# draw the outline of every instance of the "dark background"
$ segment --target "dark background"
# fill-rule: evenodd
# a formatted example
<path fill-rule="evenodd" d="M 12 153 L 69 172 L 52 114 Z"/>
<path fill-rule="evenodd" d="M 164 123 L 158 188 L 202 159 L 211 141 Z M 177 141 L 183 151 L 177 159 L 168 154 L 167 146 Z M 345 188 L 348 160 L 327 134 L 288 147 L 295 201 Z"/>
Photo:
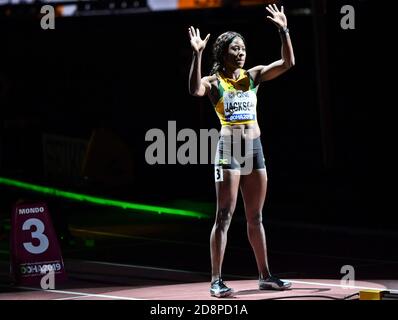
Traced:
<path fill-rule="evenodd" d="M 246 68 L 280 59 L 280 41 L 276 28 L 266 20 L 263 6 L 133 14 L 112 16 L 71 17 L 56 20 L 56 30 L 40 30 L 38 20 L 27 18 L 1 18 L 0 83 L 0 171 L 2 176 L 75 191 L 127 200 L 158 204 L 179 199 L 215 203 L 212 165 L 148 165 L 145 161 L 145 149 L 150 143 L 145 141 L 145 133 L 152 128 L 159 128 L 167 132 L 168 121 L 176 121 L 177 129 L 190 128 L 194 130 L 219 128 L 218 120 L 208 98 L 196 98 L 189 95 L 187 85 L 192 54 L 186 29 L 191 25 L 200 27 L 202 35 L 212 34 L 204 55 L 203 74 L 210 71 L 211 46 L 218 34 L 228 30 L 239 31 L 246 38 L 248 55 Z M 297 65 L 279 78 L 261 85 L 258 95 L 258 113 L 269 178 L 269 190 L 263 219 L 292 226 L 315 225 L 321 228 L 339 227 L 350 233 L 360 229 L 364 234 L 378 232 L 397 235 L 393 189 L 386 184 L 392 178 L 391 153 L 393 146 L 390 105 L 383 101 L 386 97 L 385 78 L 380 73 L 386 71 L 383 35 L 388 38 L 385 25 L 376 22 L 372 1 L 327 1 L 326 11 L 316 26 L 314 15 L 289 15 L 289 10 L 312 6 L 311 1 L 284 1 Z M 2 186 L 1 204 L 3 217 L 7 218 L 12 204 L 21 197 L 40 198 Z M 340 7 L 351 3 L 356 10 L 356 30 L 342 30 Z M 106 143 L 98 137 L 99 151 L 88 155 L 83 146 L 100 128 L 112 142 Z M 47 135 L 73 139 L 58 146 L 46 147 L 43 138 Z M 68 205 L 54 201 L 54 210 L 66 215 L 55 219 L 67 224 Z M 321 113 L 320 88 L 326 89 L 327 115 Z M 385 250 L 380 256 L 390 259 L 395 251 Z M 313 237 L 303 245 L 317 247 L 317 241 Z M 125 146 L 120 155 L 113 148 L 120 143 Z M 91 161 L 85 171 L 80 171 L 84 159 Z M 208 240 L 206 227 L 204 231 L 203 243 Z M 389 248 L 392 244 L 386 240 L 383 244 Z M 379 243 L 372 248 L 376 251 L 381 248 Z M 53 166 L 45 168 L 49 160 Z"/>

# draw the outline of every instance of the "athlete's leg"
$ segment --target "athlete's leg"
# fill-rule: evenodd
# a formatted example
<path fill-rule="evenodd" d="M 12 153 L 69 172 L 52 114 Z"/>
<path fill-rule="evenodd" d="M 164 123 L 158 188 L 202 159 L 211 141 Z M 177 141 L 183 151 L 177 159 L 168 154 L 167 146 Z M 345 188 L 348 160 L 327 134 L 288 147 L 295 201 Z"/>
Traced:
<path fill-rule="evenodd" d="M 266 238 L 262 221 L 262 211 L 267 189 L 267 175 L 265 167 L 264 169 L 254 169 L 250 175 L 241 175 L 241 190 L 244 202 L 247 221 L 247 227 L 248 237 L 254 252 L 257 264 L 259 275 L 259 290 L 285 290 L 291 287 L 291 283 L 288 281 L 284 281 L 271 275 L 269 270 L 267 253 Z"/>
<path fill-rule="evenodd" d="M 249 240 L 254 252 L 260 277 L 260 279 L 269 277 L 270 273 L 268 263 L 267 255 L 266 238 L 262 222 L 262 211 L 266 195 L 267 187 L 267 175 L 265 167 L 264 169 L 255 169 L 248 175 L 242 175 L 240 181 L 240 186 L 245 208 L 247 223 L 247 231 Z"/>
<path fill-rule="evenodd" d="M 210 238 L 211 259 L 212 273 L 212 282 L 221 277 L 221 271 L 227 239 L 227 234 L 236 205 L 237 197 L 239 188 L 240 174 L 239 170 L 223 169 L 217 166 L 216 170 L 223 170 L 217 174 L 222 174 L 222 178 L 216 179 L 216 186 L 217 204 L 216 217 Z"/>

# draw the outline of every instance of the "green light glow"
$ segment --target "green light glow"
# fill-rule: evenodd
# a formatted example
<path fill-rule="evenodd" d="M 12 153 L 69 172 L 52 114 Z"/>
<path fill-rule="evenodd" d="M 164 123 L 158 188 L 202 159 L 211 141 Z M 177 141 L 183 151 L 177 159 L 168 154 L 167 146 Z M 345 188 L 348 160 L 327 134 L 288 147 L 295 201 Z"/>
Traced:
<path fill-rule="evenodd" d="M 27 190 L 52 196 L 59 197 L 76 201 L 86 202 L 104 206 L 110 206 L 152 213 L 175 215 L 199 218 L 208 218 L 208 215 L 198 212 L 187 210 L 178 209 L 149 205 L 109 199 L 92 196 L 88 195 L 69 192 L 53 188 L 36 185 L 8 178 L 0 177 L 0 185 L 4 185 Z"/>

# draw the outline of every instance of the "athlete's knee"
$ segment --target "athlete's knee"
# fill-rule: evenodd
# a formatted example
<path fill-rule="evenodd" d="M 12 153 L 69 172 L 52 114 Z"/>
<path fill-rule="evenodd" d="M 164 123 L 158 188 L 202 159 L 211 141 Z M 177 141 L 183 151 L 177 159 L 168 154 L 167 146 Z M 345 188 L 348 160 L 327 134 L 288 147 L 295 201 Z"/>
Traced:
<path fill-rule="evenodd" d="M 228 228 L 230 224 L 232 219 L 233 211 L 234 211 L 232 207 L 228 207 L 224 208 L 221 208 L 217 210 L 216 227 L 216 228 L 223 229 Z"/>
<path fill-rule="evenodd" d="M 247 224 L 250 226 L 254 226 L 252 227 L 258 226 L 262 224 L 262 213 L 260 212 L 257 212 L 247 215 Z"/>

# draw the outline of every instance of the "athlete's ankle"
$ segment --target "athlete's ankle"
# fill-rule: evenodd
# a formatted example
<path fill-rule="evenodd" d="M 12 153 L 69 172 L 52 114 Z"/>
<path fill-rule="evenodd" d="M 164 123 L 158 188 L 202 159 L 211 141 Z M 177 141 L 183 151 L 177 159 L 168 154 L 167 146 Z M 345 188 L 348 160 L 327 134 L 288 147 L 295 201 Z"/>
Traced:
<path fill-rule="evenodd" d="M 262 280 L 270 278 L 272 276 L 270 272 L 268 271 L 260 273 L 259 274 L 259 280 Z"/>

